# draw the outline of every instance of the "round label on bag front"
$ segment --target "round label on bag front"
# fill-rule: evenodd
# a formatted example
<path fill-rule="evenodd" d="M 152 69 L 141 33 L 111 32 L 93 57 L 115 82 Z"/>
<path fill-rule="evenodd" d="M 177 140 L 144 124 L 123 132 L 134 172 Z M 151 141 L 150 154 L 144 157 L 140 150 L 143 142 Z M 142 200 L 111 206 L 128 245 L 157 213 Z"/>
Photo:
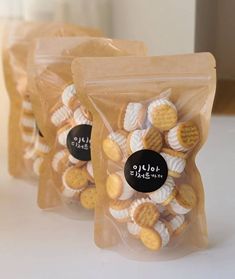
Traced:
<path fill-rule="evenodd" d="M 77 159 L 83 161 L 89 161 L 91 160 L 90 147 L 90 142 L 92 126 L 87 124 L 83 124 L 73 127 L 69 132 L 67 138 L 67 147 L 71 155 Z"/>
<path fill-rule="evenodd" d="M 129 185 L 134 189 L 139 192 L 147 193 L 155 191 L 159 189 L 165 182 L 167 178 L 168 174 L 168 168 L 165 159 L 158 153 L 154 151 L 150 150 L 141 150 L 132 154 L 127 160 L 124 167 L 124 172 L 125 178 Z"/>

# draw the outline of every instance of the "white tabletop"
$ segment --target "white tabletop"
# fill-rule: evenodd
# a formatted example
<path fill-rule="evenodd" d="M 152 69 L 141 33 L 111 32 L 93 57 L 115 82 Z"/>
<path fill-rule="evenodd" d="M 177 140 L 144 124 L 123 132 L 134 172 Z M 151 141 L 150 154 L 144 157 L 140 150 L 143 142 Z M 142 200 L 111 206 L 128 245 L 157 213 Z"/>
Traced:
<path fill-rule="evenodd" d="M 101 250 L 93 244 L 93 222 L 83 222 L 66 218 L 57 214 L 43 212 L 38 209 L 36 203 L 36 187 L 9 177 L 6 170 L 6 159 L 5 152 L 1 151 L 0 182 L 0 278 L 13 279 L 33 279 L 38 278 L 42 279 L 93 278 L 145 278 L 208 278 L 235 278 L 235 186 L 232 178 L 235 171 L 235 117 L 213 117 L 209 139 L 198 158 L 198 165 L 201 171 L 206 193 L 206 208 L 208 221 L 210 246 L 207 250 L 201 251 L 176 260 L 165 262 L 139 262 L 130 260 L 110 251 Z"/>

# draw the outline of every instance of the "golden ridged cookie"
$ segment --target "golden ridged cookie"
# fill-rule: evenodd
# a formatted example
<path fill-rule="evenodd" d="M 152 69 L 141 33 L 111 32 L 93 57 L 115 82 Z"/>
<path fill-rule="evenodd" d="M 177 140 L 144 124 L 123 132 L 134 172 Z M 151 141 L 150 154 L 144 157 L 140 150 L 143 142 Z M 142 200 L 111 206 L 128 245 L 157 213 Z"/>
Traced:
<path fill-rule="evenodd" d="M 179 124 L 178 133 L 178 138 L 180 143 L 183 147 L 188 148 L 190 149 L 194 147 L 195 145 L 199 140 L 199 132 L 198 128 L 195 123 L 191 122 L 193 121 L 189 121 L 187 122 L 186 122 Z"/>
<path fill-rule="evenodd" d="M 163 143 L 162 135 L 161 134 L 157 128 L 153 127 L 149 128 L 151 129 L 148 129 L 143 139 L 143 144 L 145 149 L 153 150 L 154 151 L 159 152 L 161 150 Z"/>
<path fill-rule="evenodd" d="M 135 200 L 132 204 L 130 210 L 130 214 L 132 221 L 142 227 L 153 227 L 159 218 L 160 214 L 159 213 L 156 205 L 149 199 L 142 198 L 142 199 Z"/>
<path fill-rule="evenodd" d="M 169 146 L 173 149 L 179 151 L 186 152 L 191 149 L 199 142 L 200 136 L 199 130 L 197 126 L 194 122 L 190 121 L 186 121 L 188 122 L 184 122 L 180 123 L 169 131 L 166 137 L 166 140 Z"/>
<path fill-rule="evenodd" d="M 81 192 L 80 197 L 80 201 L 82 206 L 87 209 L 94 209 L 96 204 L 96 202 L 97 192 L 95 187 L 87 187 Z"/>
<path fill-rule="evenodd" d="M 85 168 L 79 168 L 75 166 L 72 166 L 65 171 L 64 176 L 64 180 L 67 186 L 72 189 L 77 190 L 84 188 L 88 183 L 87 173 Z"/>
<path fill-rule="evenodd" d="M 177 111 L 173 103 L 166 99 L 158 99 L 152 102 L 151 102 L 148 108 L 148 119 L 153 126 L 163 131 L 169 130 L 170 129 L 176 125 L 178 117 L 177 115 Z"/>
<path fill-rule="evenodd" d="M 156 251 L 160 250 L 160 249 L 162 246 L 162 241 L 161 237 L 158 232 L 157 233 L 154 229 L 146 228 L 142 228 L 140 232 L 140 239 L 144 245 L 146 247 L 151 250 Z"/>

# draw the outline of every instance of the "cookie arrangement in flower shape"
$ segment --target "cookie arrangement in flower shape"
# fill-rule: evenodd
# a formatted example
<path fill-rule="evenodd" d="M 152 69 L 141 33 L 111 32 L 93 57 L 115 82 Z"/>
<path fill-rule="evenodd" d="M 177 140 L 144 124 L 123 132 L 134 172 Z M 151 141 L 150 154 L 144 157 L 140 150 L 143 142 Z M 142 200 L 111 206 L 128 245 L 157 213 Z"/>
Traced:
<path fill-rule="evenodd" d="M 61 182 L 56 186 L 64 199 L 69 202 L 71 201 L 80 203 L 84 209 L 94 209 L 96 200 L 96 189 L 94 183 L 93 170 L 91 161 L 86 161 L 80 160 L 69 151 L 67 140 L 69 134 L 72 130 L 80 125 L 92 125 L 92 118 L 90 113 L 80 103 L 77 99 L 74 85 L 70 84 L 63 90 L 60 102 L 53 107 L 51 111 L 51 116 L 50 120 L 56 128 L 57 134 L 57 143 L 52 160 L 52 168 L 56 177 Z"/>
<path fill-rule="evenodd" d="M 124 106 L 120 113 L 118 121 L 118 130 L 110 132 L 103 142 L 103 151 L 108 159 L 108 163 L 114 164 L 119 167 L 117 172 L 110 171 L 107 175 L 106 186 L 107 195 L 110 200 L 107 214 L 117 221 L 115 222 L 126 223 L 126 228 L 130 235 L 140 240 L 144 246 L 153 251 L 157 251 L 166 246 L 184 232 L 190 221 L 188 214 L 197 204 L 197 198 L 193 186 L 183 182 L 186 179 L 179 179 L 184 172 L 190 152 L 198 143 L 200 139 L 200 134 L 197 125 L 192 121 L 179 122 L 178 117 L 178 112 L 176 107 L 172 101 L 168 98 L 157 98 L 146 104 L 136 103 L 129 103 Z M 124 170 L 129 157 L 142 150 L 150 150 L 158 153 L 167 166 L 167 171 L 166 178 L 160 187 L 151 192 L 147 192 L 145 188 L 143 192 L 136 191 L 134 187 L 127 182 Z"/>
<path fill-rule="evenodd" d="M 22 139 L 24 146 L 25 153 L 24 156 L 25 160 L 32 166 L 33 171 L 35 175 L 39 176 L 41 172 L 41 168 L 44 157 L 50 150 L 49 146 L 46 143 L 43 137 L 37 127 L 36 122 L 33 111 L 31 102 L 29 96 L 25 95 L 22 104 L 22 111 L 20 121 Z"/>

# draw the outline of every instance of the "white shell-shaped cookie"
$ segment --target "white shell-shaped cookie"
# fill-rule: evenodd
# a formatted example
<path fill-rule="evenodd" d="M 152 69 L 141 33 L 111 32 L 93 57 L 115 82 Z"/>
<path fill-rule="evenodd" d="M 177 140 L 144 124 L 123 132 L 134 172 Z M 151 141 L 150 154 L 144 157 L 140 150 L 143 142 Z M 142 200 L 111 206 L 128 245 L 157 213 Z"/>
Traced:
<path fill-rule="evenodd" d="M 185 219 L 184 215 L 178 215 L 174 216 L 170 221 L 170 224 L 172 228 L 173 232 L 175 231 L 183 225 L 185 221 Z"/>
<path fill-rule="evenodd" d="M 184 207 L 179 204 L 176 199 L 173 199 L 169 204 L 170 207 L 172 211 L 176 213 L 177 214 L 183 215 L 186 214 L 192 210 L 188 208 L 186 208 Z"/>
<path fill-rule="evenodd" d="M 32 107 L 32 103 L 31 102 L 27 100 L 23 100 L 22 105 L 23 110 L 30 112 L 31 111 L 32 112 L 33 111 Z"/>
<path fill-rule="evenodd" d="M 122 189 L 122 194 L 117 198 L 120 200 L 126 200 L 132 197 L 135 192 L 135 190 L 131 187 L 130 186 L 127 182 L 124 176 L 122 171 L 115 173 L 121 178 L 123 190 Z"/>
<path fill-rule="evenodd" d="M 76 96 L 76 90 L 74 84 L 70 84 L 72 85 L 68 85 L 64 90 L 61 97 L 62 99 L 63 104 L 68 107 L 69 107 L 69 102 L 70 102 L 72 98 Z"/>
<path fill-rule="evenodd" d="M 71 129 L 72 128 L 70 128 L 63 130 L 64 131 L 58 133 L 58 141 L 60 145 L 65 146 L 67 145 L 67 137 Z"/>
<path fill-rule="evenodd" d="M 55 111 L 54 112 L 51 117 L 51 121 L 56 127 L 60 125 L 61 125 L 61 123 L 67 120 L 72 117 L 72 112 L 67 106 L 63 105 L 60 107 Z"/>
<path fill-rule="evenodd" d="M 144 149 L 143 140 L 144 135 L 146 134 L 146 130 L 136 130 L 132 132 L 130 136 L 129 143 L 131 152 L 133 153 Z"/>
<path fill-rule="evenodd" d="M 59 169 L 59 164 L 60 162 L 67 154 L 66 150 L 62 150 L 58 152 L 54 155 L 54 156 L 52 160 L 52 166 L 53 170 L 57 172 Z"/>
<path fill-rule="evenodd" d="M 22 140 L 25 142 L 30 144 L 34 142 L 35 136 L 35 134 L 33 133 L 29 133 L 31 134 L 23 132 L 22 135 Z"/>
<path fill-rule="evenodd" d="M 168 132 L 167 137 L 167 141 L 170 147 L 175 150 L 183 152 L 187 152 L 190 148 L 186 148 L 181 145 L 178 139 L 178 126 L 177 126 L 173 128 Z"/>
<path fill-rule="evenodd" d="M 36 126 L 35 118 L 33 117 L 28 116 L 27 118 L 27 116 L 23 116 L 21 119 L 21 123 L 23 127 L 30 128 L 35 128 Z"/>
<path fill-rule="evenodd" d="M 47 144 L 43 143 L 40 142 L 40 138 L 38 137 L 35 144 L 35 149 L 39 152 L 44 153 L 42 154 L 47 154 L 50 150 L 50 148 Z"/>
<path fill-rule="evenodd" d="M 163 152 L 161 154 L 162 156 L 165 160 L 167 164 L 168 169 L 171 171 L 178 173 L 179 175 L 184 171 L 186 164 L 186 160 L 182 158 L 178 157 L 172 156 Z"/>
<path fill-rule="evenodd" d="M 73 117 L 76 124 L 76 125 L 80 125 L 84 124 L 88 125 L 92 125 L 92 122 L 86 118 L 84 114 L 83 113 L 82 109 L 79 106 L 74 112 Z"/>
<path fill-rule="evenodd" d="M 171 195 L 174 189 L 175 185 L 174 179 L 170 176 L 168 176 L 164 184 L 157 190 L 148 194 L 151 199 L 152 200 L 157 203 L 160 204 L 167 200 Z"/>
<path fill-rule="evenodd" d="M 154 226 L 154 230 L 158 232 L 162 240 L 162 247 L 165 247 L 169 242 L 170 238 L 170 234 L 167 227 L 166 226 L 163 222 L 159 220 Z"/>
<path fill-rule="evenodd" d="M 139 225 L 132 222 L 128 222 L 127 225 L 128 232 L 132 235 L 136 237 L 139 237 L 141 229 L 141 227 Z"/>
<path fill-rule="evenodd" d="M 110 214 L 116 219 L 120 221 L 125 220 L 129 217 L 129 210 L 128 208 L 119 210 L 115 209 L 114 209 L 110 207 L 109 210 Z"/>
<path fill-rule="evenodd" d="M 40 169 L 43 162 L 43 158 L 42 157 L 38 157 L 34 162 L 33 165 L 33 169 L 34 173 L 38 176 L 40 175 Z"/>
<path fill-rule="evenodd" d="M 125 130 L 129 132 L 142 127 L 144 120 L 144 114 L 143 109 L 144 111 L 144 106 L 140 103 L 129 103 L 127 106 L 124 118 L 124 122 L 123 126 Z"/>

